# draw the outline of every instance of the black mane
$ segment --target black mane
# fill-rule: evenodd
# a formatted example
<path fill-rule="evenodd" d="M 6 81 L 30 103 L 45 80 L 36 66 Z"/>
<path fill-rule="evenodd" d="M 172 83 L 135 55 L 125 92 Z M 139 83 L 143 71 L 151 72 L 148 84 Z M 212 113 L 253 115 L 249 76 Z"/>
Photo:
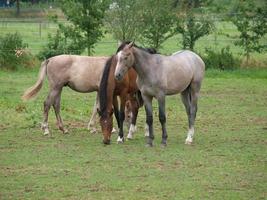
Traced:
<path fill-rule="evenodd" d="M 158 53 L 156 49 L 154 48 L 146 48 L 140 47 L 135 44 L 133 46 L 140 49 L 145 51 L 151 54 L 156 54 Z M 126 42 L 122 42 L 118 48 L 116 52 L 116 54 L 123 49 L 124 49 L 125 46 L 131 43 L 131 41 L 124 41 Z"/>
<path fill-rule="evenodd" d="M 103 116 L 106 112 L 105 112 L 108 101 L 107 103 L 107 88 L 109 75 L 110 71 L 110 67 L 115 56 L 113 55 L 106 61 L 101 80 L 99 90 L 99 105 L 100 103 L 99 114 L 102 118 Z"/>

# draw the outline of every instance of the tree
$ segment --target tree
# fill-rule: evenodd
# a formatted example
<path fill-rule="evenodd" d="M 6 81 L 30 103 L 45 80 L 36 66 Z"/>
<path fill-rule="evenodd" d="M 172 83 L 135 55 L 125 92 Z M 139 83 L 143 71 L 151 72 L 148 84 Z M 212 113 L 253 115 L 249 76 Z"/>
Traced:
<path fill-rule="evenodd" d="M 85 44 L 84 44 L 82 39 L 73 37 L 70 39 L 71 38 L 67 36 L 65 32 L 64 32 L 60 29 L 58 29 L 55 35 L 48 34 L 48 42 L 39 53 L 37 56 L 40 60 L 46 59 L 51 57 L 54 56 L 64 54 L 80 54 L 84 51 L 85 47 Z"/>
<path fill-rule="evenodd" d="M 142 4 L 141 14 L 139 20 L 141 21 L 142 25 L 140 25 L 139 33 L 141 36 L 141 42 L 152 47 L 156 49 L 159 49 L 163 42 L 169 38 L 170 37 L 174 35 L 174 24 L 176 19 L 175 12 L 173 12 L 172 7 L 172 1 L 170 0 L 144 0 Z"/>
<path fill-rule="evenodd" d="M 20 0 L 16 0 L 16 15 L 17 17 L 20 16 Z"/>
<path fill-rule="evenodd" d="M 176 29 L 178 33 L 182 34 L 182 40 L 183 48 L 186 49 L 194 50 L 194 47 L 197 40 L 202 37 L 209 34 L 212 30 L 212 26 L 213 26 L 211 21 L 204 18 L 203 17 L 201 18 L 196 19 L 196 18 L 192 12 L 189 12 L 178 21 L 177 25 L 177 29 Z"/>
<path fill-rule="evenodd" d="M 106 13 L 105 20 L 105 24 L 108 32 L 110 32 L 116 40 L 123 41 L 125 41 L 130 40 L 130 41 L 138 39 L 138 26 L 140 25 L 138 15 L 139 15 L 138 2 L 137 0 L 133 1 L 134 0 L 114 0 L 112 4 L 111 3 L 108 10 Z"/>
<path fill-rule="evenodd" d="M 213 28 L 213 22 L 205 17 L 202 12 L 201 6 L 203 8 L 204 5 L 209 2 L 202 0 L 193 0 L 185 1 L 187 0 L 180 1 L 176 2 L 177 7 L 178 5 L 179 14 L 176 26 L 176 31 L 182 35 L 182 40 L 183 48 L 186 49 L 194 50 L 194 47 L 197 40 L 202 37 L 206 35 L 210 34 Z"/>
<path fill-rule="evenodd" d="M 261 38 L 267 33 L 267 7 L 256 7 L 252 0 L 247 2 L 243 1 L 239 1 L 239 3 L 235 9 L 236 14 L 232 17 L 230 19 L 237 28 L 238 31 L 240 32 L 239 39 L 235 44 L 236 45 L 243 47 L 245 56 L 246 56 L 246 61 L 248 64 L 248 61 L 252 52 L 261 52 L 267 49 L 267 45 L 265 42 L 265 44 L 261 42 Z"/>
<path fill-rule="evenodd" d="M 62 10 L 70 24 L 59 24 L 59 28 L 64 32 L 66 36 L 71 38 L 78 39 L 80 43 L 83 43 L 86 47 L 89 55 L 91 55 L 94 47 L 97 41 L 103 36 L 103 32 L 101 28 L 103 21 L 104 13 L 107 7 L 107 0 L 60 0 L 60 6 Z"/>

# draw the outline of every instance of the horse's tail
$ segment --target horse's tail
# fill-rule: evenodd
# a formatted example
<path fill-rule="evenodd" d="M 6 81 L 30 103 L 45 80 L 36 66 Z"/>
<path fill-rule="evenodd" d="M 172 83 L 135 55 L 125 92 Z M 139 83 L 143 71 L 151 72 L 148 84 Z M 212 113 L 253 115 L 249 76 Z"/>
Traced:
<path fill-rule="evenodd" d="M 26 90 L 21 98 L 24 100 L 28 100 L 34 97 L 35 97 L 42 87 L 44 79 L 46 75 L 46 71 L 47 65 L 49 61 L 50 60 L 46 60 L 42 62 L 39 73 L 38 79 L 34 85 Z"/>
<path fill-rule="evenodd" d="M 100 83 L 99 90 L 99 102 L 100 106 L 99 111 L 99 115 L 102 117 L 105 113 L 107 107 L 108 99 L 107 93 L 108 87 L 108 82 L 110 70 L 114 56 L 113 56 L 109 58 L 105 64 L 104 70 L 102 76 Z"/>

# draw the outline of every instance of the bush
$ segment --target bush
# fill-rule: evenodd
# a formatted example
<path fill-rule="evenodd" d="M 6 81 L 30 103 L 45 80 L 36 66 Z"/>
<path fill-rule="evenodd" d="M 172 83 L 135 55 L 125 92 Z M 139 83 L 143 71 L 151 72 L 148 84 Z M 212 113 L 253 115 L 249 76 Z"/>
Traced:
<path fill-rule="evenodd" d="M 232 52 L 230 50 L 229 46 L 222 48 L 219 52 L 209 49 L 205 49 L 205 54 L 203 57 L 204 63 L 205 61 L 206 69 L 212 68 L 214 69 L 227 70 L 232 70 L 238 67 L 240 67 L 240 60 L 239 60 L 233 56 Z"/>
<path fill-rule="evenodd" d="M 19 68 L 17 67 L 28 67 L 34 65 L 34 58 L 28 50 L 26 49 L 28 45 L 24 43 L 21 37 L 18 33 L 11 34 L 9 33 L 2 37 L 0 37 L 0 69 L 8 69 L 15 70 Z"/>
<path fill-rule="evenodd" d="M 72 41 L 68 40 L 60 30 L 58 30 L 56 34 L 53 37 L 50 33 L 48 36 L 48 41 L 47 45 L 43 47 L 43 51 L 42 49 L 37 56 L 40 60 L 46 59 L 57 55 L 66 54 L 81 54 L 84 49 L 84 45 L 80 44 L 78 43 L 80 42 Z"/>

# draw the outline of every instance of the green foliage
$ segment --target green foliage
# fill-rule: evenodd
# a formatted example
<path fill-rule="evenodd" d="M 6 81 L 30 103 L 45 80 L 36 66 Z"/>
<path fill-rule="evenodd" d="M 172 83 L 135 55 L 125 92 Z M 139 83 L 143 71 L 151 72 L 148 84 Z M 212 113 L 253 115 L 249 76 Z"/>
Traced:
<path fill-rule="evenodd" d="M 253 1 L 239 1 L 239 3 L 234 10 L 236 13 L 235 15 L 230 17 L 230 19 L 237 28 L 237 29 L 240 33 L 239 38 L 239 40 L 235 42 L 235 45 L 242 47 L 244 49 L 244 53 L 248 62 L 251 53 L 254 52 L 259 52 L 266 51 L 267 49 L 267 43 L 260 40 L 267 32 L 267 6 L 259 7 L 256 6 Z"/>
<path fill-rule="evenodd" d="M 114 0 L 112 4 L 110 4 L 109 8 L 106 13 L 105 18 L 105 25 L 107 29 L 107 31 L 113 35 L 114 39 L 121 41 L 130 41 L 137 40 L 139 36 L 138 31 L 138 27 L 140 24 L 140 20 L 138 16 L 139 12 L 139 5 L 140 5 L 138 1 L 128 0 Z"/>
<path fill-rule="evenodd" d="M 63 32 L 68 33 L 68 37 L 76 39 L 74 40 L 79 40 L 79 43 L 84 43 L 87 48 L 88 55 L 91 55 L 94 47 L 97 41 L 103 36 L 103 32 L 101 28 L 103 21 L 104 13 L 107 7 L 107 0 L 99 1 L 101 0 L 90 0 L 88 3 L 88 0 L 61 0 L 60 6 L 70 24 L 60 24 L 60 28 Z"/>
<path fill-rule="evenodd" d="M 139 32 L 141 36 L 141 42 L 148 46 L 158 49 L 161 47 L 162 43 L 168 39 L 170 37 L 174 35 L 174 31 L 173 29 L 176 18 L 175 14 L 171 8 L 171 2 L 173 1 L 167 0 L 145 0 L 147 1 L 142 1 L 141 12 L 140 21 L 141 19 L 142 24 L 140 27 Z"/>
<path fill-rule="evenodd" d="M 78 55 L 82 53 L 85 47 L 85 44 L 80 40 L 76 38 L 78 37 L 70 37 L 59 29 L 55 35 L 53 37 L 50 33 L 48 36 L 48 42 L 44 48 L 39 52 L 38 57 L 41 60 L 49 58 L 53 56 L 54 56 L 62 54 L 74 54 Z M 75 32 L 70 32 L 74 35 Z"/>
<path fill-rule="evenodd" d="M 229 46 L 228 46 L 223 48 L 219 51 L 220 52 L 209 49 L 207 49 L 205 50 L 205 54 L 203 57 L 206 67 L 206 69 L 211 69 L 211 68 L 215 69 L 226 70 L 232 70 L 240 66 L 240 61 L 236 58 L 235 58 L 230 50 Z"/>
<path fill-rule="evenodd" d="M 35 59 L 33 57 L 26 49 L 28 45 L 24 43 L 20 34 L 16 32 L 17 33 L 11 34 L 7 34 L 3 36 L 0 36 L 0 69 L 9 69 L 14 70 L 18 68 L 19 67 L 29 67 L 34 63 L 30 62 Z"/>
<path fill-rule="evenodd" d="M 176 1 L 177 3 L 176 4 L 179 14 L 176 26 L 176 31 L 182 35 L 182 44 L 184 49 L 188 49 L 193 50 L 196 42 L 200 38 L 210 34 L 213 30 L 214 26 L 213 22 L 208 18 L 203 15 L 208 13 L 206 13 L 205 9 L 207 9 L 210 4 L 210 0 L 192 0 L 188 1 L 186 0 L 182 0 L 180 1 Z"/>
<path fill-rule="evenodd" d="M 198 16 L 198 18 L 191 12 L 189 12 L 182 16 L 181 15 L 177 24 L 177 29 L 176 27 L 177 32 L 181 34 L 182 36 L 182 40 L 183 48 L 186 49 L 194 50 L 194 48 L 195 44 L 198 39 L 211 33 L 213 26 L 213 22 L 203 17 Z"/>

